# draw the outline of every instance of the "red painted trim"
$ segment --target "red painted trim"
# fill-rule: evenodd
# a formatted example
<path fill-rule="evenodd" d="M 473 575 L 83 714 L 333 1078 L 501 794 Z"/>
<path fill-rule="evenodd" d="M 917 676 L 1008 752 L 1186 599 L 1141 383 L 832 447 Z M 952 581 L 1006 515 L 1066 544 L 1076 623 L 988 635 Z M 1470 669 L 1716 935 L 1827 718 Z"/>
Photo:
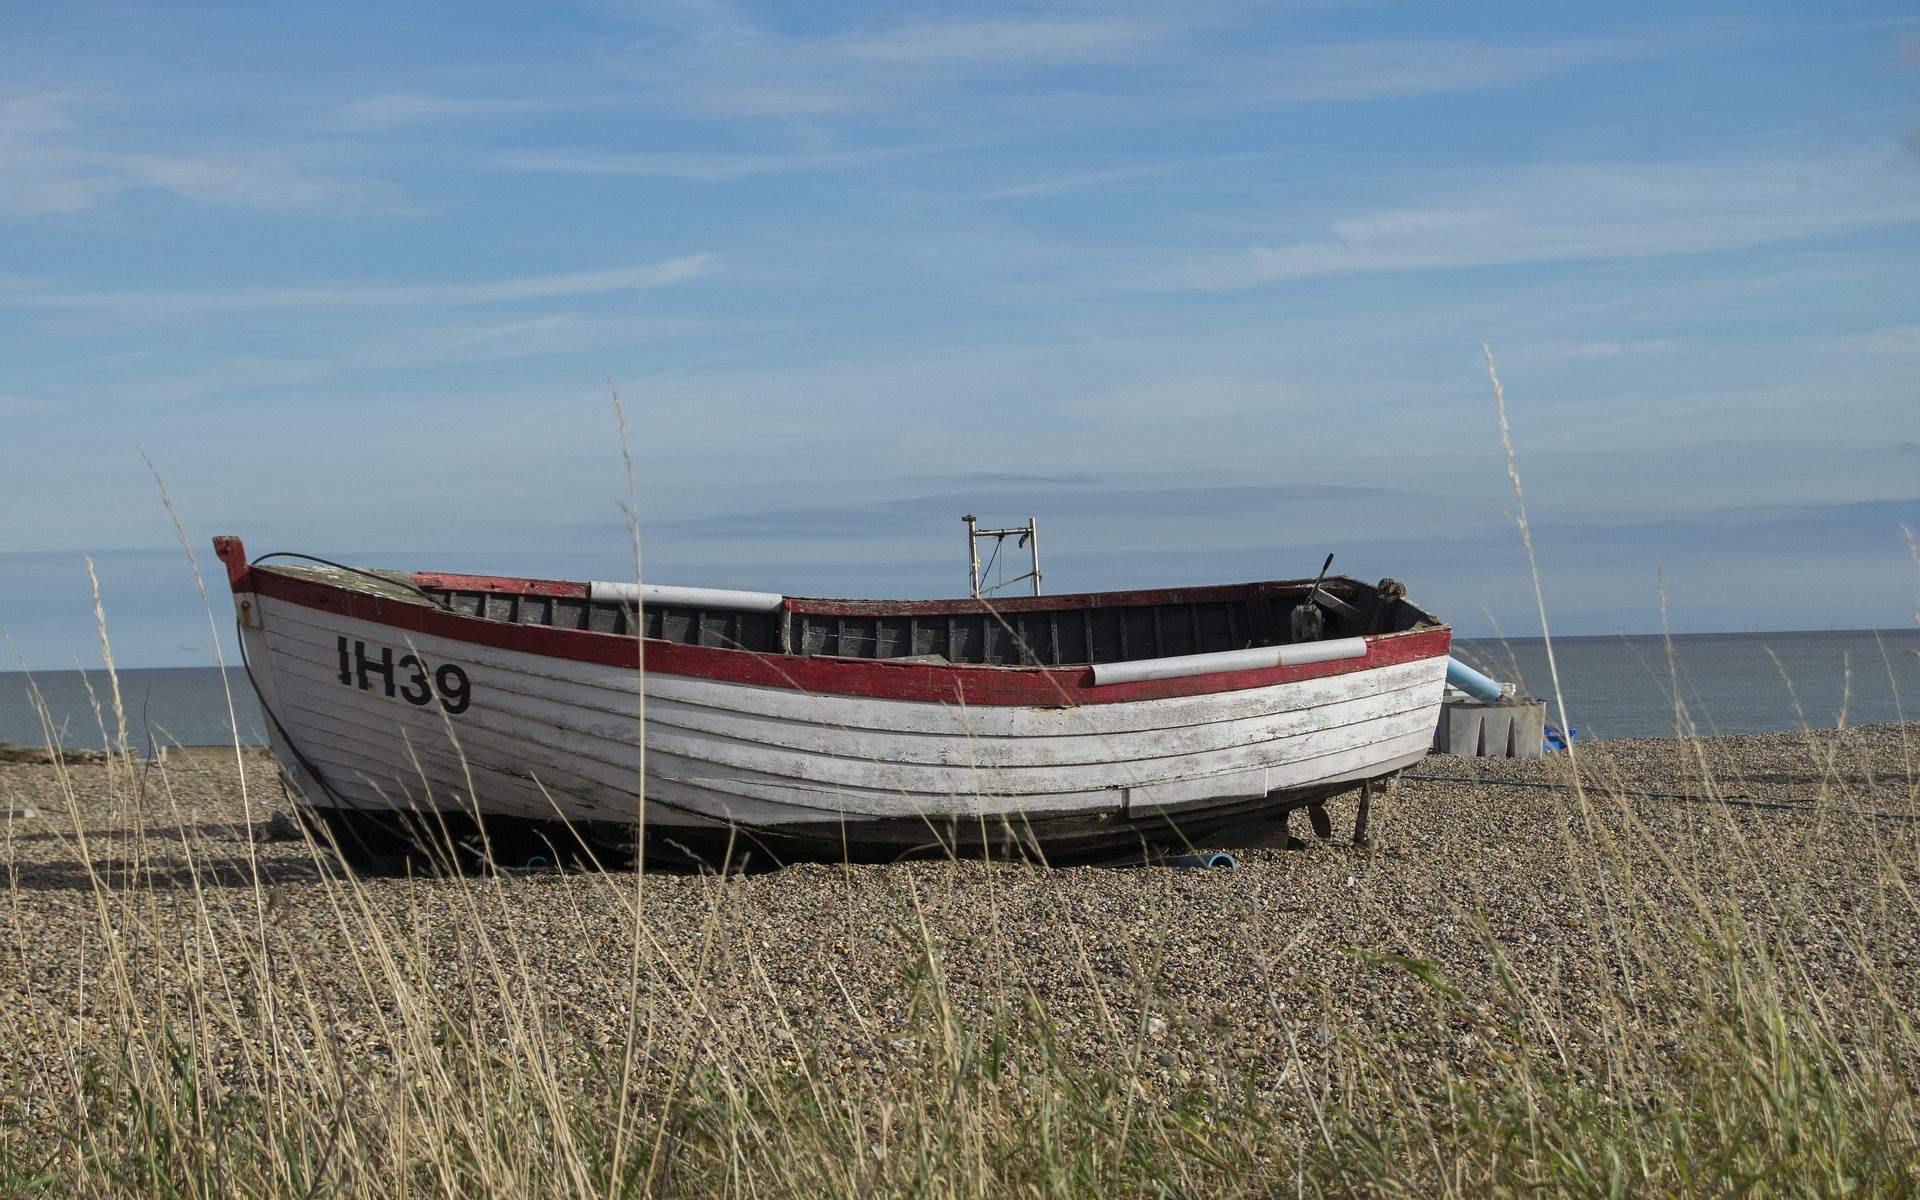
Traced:
<path fill-rule="evenodd" d="M 1095 687 L 1090 667 L 1031 668 L 805 656 L 765 655 L 747 651 L 684 645 L 653 639 L 645 640 L 646 669 L 666 674 L 838 695 L 976 705 L 1052 707 L 1228 692 L 1343 674 L 1448 654 L 1451 629 L 1439 627 L 1368 637 L 1368 655 L 1357 659 Z M 486 620 L 258 568 L 251 571 L 249 590 L 295 604 L 388 626 L 400 633 L 415 632 L 546 657 L 638 669 L 641 643 L 631 637 Z M 1141 597 L 1174 593 L 1124 593 Z"/>
<path fill-rule="evenodd" d="M 891 699 L 993 706 L 1054 707 L 1222 693 L 1343 674 L 1445 655 L 1450 647 L 1450 629 L 1442 628 L 1368 638 L 1368 655 L 1357 659 L 1095 687 L 1090 667 L 1032 668 L 963 664 L 933 664 L 811 656 L 770 656 L 649 640 L 646 645 L 648 671 L 821 693 Z"/>
<path fill-rule="evenodd" d="M 483 591 L 537 595 L 566 598 L 586 598 L 590 592 L 588 583 L 425 572 L 415 572 L 410 577 L 419 587 L 466 591 Z"/>
<path fill-rule="evenodd" d="M 250 570 L 243 542 L 240 538 L 230 535 L 219 535 L 212 540 L 216 554 L 225 565 L 232 590 L 236 592 L 247 590 L 245 586 Z"/>
<path fill-rule="evenodd" d="M 1092 593 L 995 597 L 991 599 L 903 600 L 869 600 L 789 598 L 789 609 L 800 614 L 854 616 L 913 616 L 984 612 L 1075 611 L 1083 609 L 1205 602 L 1235 602 L 1303 592 L 1312 580 L 1297 580 Z M 1324 584 L 1327 590 L 1344 597 L 1362 585 L 1346 577 L 1329 577 Z"/>

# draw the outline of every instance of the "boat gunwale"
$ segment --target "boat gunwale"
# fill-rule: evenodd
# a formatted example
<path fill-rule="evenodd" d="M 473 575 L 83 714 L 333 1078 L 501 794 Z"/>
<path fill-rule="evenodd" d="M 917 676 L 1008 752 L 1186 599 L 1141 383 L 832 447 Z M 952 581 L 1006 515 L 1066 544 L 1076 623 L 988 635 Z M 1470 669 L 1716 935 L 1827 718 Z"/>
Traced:
<path fill-rule="evenodd" d="M 1451 628 L 1404 599 L 1425 626 L 1365 636 L 1365 656 L 1319 663 L 1267 667 L 1095 686 L 1091 664 L 1060 667 L 768 653 L 737 648 L 681 644 L 656 638 L 508 622 L 451 611 L 425 600 L 384 595 L 346 579 L 324 579 L 249 563 L 239 538 L 214 539 L 236 595 L 250 592 L 394 629 L 538 656 L 660 673 L 790 690 L 904 701 L 1053 708 L 1232 692 L 1360 672 L 1398 663 L 1444 658 L 1450 650 Z M 1271 596 L 1311 585 L 1307 580 L 969 601 L 806 601 L 789 598 L 785 604 L 931 606 L 926 612 L 981 611 L 950 606 L 978 604 L 987 611 L 1077 610 L 1091 602 L 1130 601 L 1115 606 Z M 410 580 L 417 587 L 515 591 L 530 595 L 585 598 L 586 583 L 416 572 L 372 577 Z M 837 608 L 791 609 L 833 615 Z M 909 609 L 887 608 L 882 615 L 907 615 Z"/>
<path fill-rule="evenodd" d="M 897 600 L 785 596 L 779 610 L 809 616 L 929 616 L 995 613 L 1061 612 L 1167 604 L 1252 601 L 1304 592 L 1316 582 L 1314 578 L 1080 593 L 1060 593 L 1031 596 Z M 424 571 L 407 573 L 413 584 L 426 589 L 487 592 L 568 599 L 590 599 L 592 584 L 582 582 Z M 1343 597 L 1374 586 L 1346 576 L 1328 576 L 1320 581 L 1324 590 Z M 1421 619 L 1436 625 L 1440 623 L 1429 613 L 1404 600 Z"/>

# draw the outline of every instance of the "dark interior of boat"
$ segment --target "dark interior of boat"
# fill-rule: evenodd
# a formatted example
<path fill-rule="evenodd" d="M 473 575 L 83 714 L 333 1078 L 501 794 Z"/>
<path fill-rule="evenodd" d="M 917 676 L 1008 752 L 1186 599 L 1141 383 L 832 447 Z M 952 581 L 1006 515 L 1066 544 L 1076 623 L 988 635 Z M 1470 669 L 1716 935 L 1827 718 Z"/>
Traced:
<path fill-rule="evenodd" d="M 997 602 L 791 601 L 790 611 L 761 612 L 651 604 L 644 608 L 644 635 L 651 639 L 763 653 L 1023 666 L 1069 666 L 1159 658 L 1399 631 L 1429 625 L 1434 619 L 1404 599 L 1404 588 L 1390 579 L 1373 586 L 1341 577 L 1322 580 L 1186 589 L 1168 592 L 1060 597 L 1024 597 Z M 486 619 L 631 636 L 636 628 L 632 602 L 426 587 L 428 597 L 454 612 Z"/>

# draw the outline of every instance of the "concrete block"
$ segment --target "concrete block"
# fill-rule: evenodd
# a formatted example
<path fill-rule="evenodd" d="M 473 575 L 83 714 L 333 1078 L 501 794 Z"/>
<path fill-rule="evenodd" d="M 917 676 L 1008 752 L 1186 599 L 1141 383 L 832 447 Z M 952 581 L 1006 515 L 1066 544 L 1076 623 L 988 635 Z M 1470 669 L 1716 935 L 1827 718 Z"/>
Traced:
<path fill-rule="evenodd" d="M 1440 719 L 1435 733 L 1434 750 L 1444 753 L 1472 757 L 1538 758 L 1542 756 L 1546 705 L 1544 701 L 1529 699 L 1512 699 L 1496 703 L 1489 703 L 1468 699 L 1443 701 Z"/>

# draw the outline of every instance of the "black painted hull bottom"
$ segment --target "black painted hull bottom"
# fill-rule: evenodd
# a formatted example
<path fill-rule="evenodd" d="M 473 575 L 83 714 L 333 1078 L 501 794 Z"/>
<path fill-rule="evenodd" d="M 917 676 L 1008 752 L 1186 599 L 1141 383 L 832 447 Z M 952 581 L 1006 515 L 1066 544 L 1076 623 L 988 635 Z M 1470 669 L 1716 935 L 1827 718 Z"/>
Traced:
<path fill-rule="evenodd" d="M 510 870 L 580 868 L 630 869 L 642 855 L 647 868 L 706 870 L 772 868 L 792 862 L 877 862 L 934 858 L 1001 859 L 1053 864 L 1140 864 L 1192 852 L 1285 844 L 1290 837 L 1289 815 L 1308 808 L 1315 833 L 1325 838 L 1330 830 L 1322 806 L 1330 798 L 1389 779 L 1392 772 L 1377 778 L 1306 787 L 1142 817 L 1098 816 L 1048 819 L 1020 827 L 1004 822 L 875 822 L 694 831 L 682 828 L 642 838 L 636 825 L 611 822 L 576 823 L 453 812 L 357 810 L 302 805 L 300 811 L 320 838 L 337 846 L 349 863 L 372 869 Z"/>

